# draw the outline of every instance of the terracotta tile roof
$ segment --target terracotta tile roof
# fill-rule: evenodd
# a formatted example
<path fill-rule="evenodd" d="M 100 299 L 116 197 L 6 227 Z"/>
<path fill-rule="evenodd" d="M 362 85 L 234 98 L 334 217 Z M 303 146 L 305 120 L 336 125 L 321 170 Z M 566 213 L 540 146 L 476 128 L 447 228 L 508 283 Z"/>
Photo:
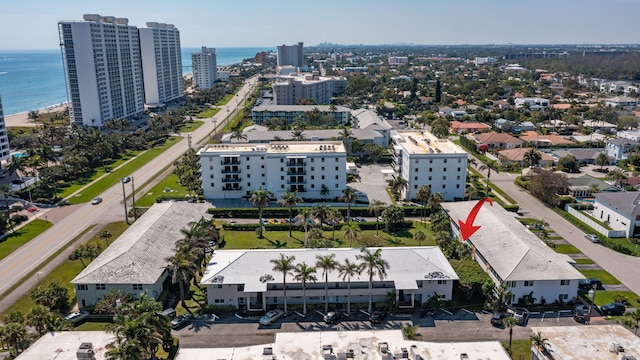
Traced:
<path fill-rule="evenodd" d="M 498 152 L 499 156 L 503 157 L 509 160 L 509 161 L 520 162 L 524 160 L 524 155 L 532 148 L 513 148 L 515 149 L 502 150 Z M 541 156 L 541 161 L 554 161 L 555 159 L 551 156 L 545 153 L 540 152 Z"/>
<path fill-rule="evenodd" d="M 475 135 L 475 138 L 483 143 L 487 144 L 498 143 L 513 143 L 520 144 L 524 143 L 524 141 L 509 134 L 505 133 L 490 132 L 488 133 L 484 133 Z"/>
<path fill-rule="evenodd" d="M 571 145 L 576 143 L 557 135 L 546 135 L 538 134 L 534 131 L 527 131 L 522 134 L 519 139 L 529 142 L 545 142 L 551 145 Z"/>
<path fill-rule="evenodd" d="M 492 128 L 488 125 L 483 123 L 477 122 L 470 122 L 452 121 L 450 127 L 453 129 L 489 129 Z"/>
<path fill-rule="evenodd" d="M 561 103 L 559 104 L 552 104 L 551 107 L 557 109 L 562 110 L 566 110 L 571 108 L 572 104 Z"/>

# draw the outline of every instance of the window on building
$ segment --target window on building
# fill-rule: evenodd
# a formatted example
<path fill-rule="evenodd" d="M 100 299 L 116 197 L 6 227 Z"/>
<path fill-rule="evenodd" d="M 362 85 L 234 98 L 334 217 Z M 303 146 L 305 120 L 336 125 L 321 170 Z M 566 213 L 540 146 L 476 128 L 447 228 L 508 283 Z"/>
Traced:
<path fill-rule="evenodd" d="M 260 160 L 264 160 L 264 156 L 261 156 Z"/>
<path fill-rule="evenodd" d="M 515 281 L 507 281 L 506 284 L 507 287 L 512 288 L 513 288 L 517 286 L 517 282 Z"/>
<path fill-rule="evenodd" d="M 430 165 L 433 161 L 432 159 L 429 159 L 429 160 Z"/>
<path fill-rule="evenodd" d="M 325 160 L 325 158 L 321 158 L 321 162 L 324 162 Z"/>
<path fill-rule="evenodd" d="M 321 179 L 324 180 L 325 178 L 324 174 L 323 176 L 322 174 Z"/>
<path fill-rule="evenodd" d="M 283 163 L 284 161 L 283 157 L 282 159 L 281 157 L 280 162 Z"/>
<path fill-rule="evenodd" d="M 458 166 L 457 171 L 460 172 L 461 170 L 460 166 L 459 168 Z"/>
<path fill-rule="evenodd" d="M 458 163 L 461 163 L 461 159 L 459 157 L 458 159 Z"/>
<path fill-rule="evenodd" d="M 78 284 L 77 286 L 77 290 L 88 290 L 88 285 L 86 284 Z"/>
<path fill-rule="evenodd" d="M 313 175 L 311 175 L 311 180 L 314 180 L 315 176 Z"/>
<path fill-rule="evenodd" d="M 96 284 L 96 290 L 106 290 L 106 284 Z"/>
<path fill-rule="evenodd" d="M 416 177 L 415 175 L 414 180 L 417 181 L 418 179 L 417 175 Z"/>
<path fill-rule="evenodd" d="M 337 170 L 339 169 L 336 165 L 335 170 L 335 171 L 339 171 Z"/>
<path fill-rule="evenodd" d="M 250 178 L 250 174 L 247 174 L 247 178 Z"/>
<path fill-rule="evenodd" d="M 446 176 L 443 176 L 443 180 L 446 180 Z"/>
<path fill-rule="evenodd" d="M 447 284 L 447 280 L 438 280 L 437 283 L 438 284 L 440 285 Z"/>
<path fill-rule="evenodd" d="M 559 294 L 559 300 L 568 300 L 568 294 Z"/>
<path fill-rule="evenodd" d="M 251 183 L 250 182 L 246 184 L 248 185 L 246 186 L 251 187 Z"/>
<path fill-rule="evenodd" d="M 139 290 L 143 290 L 143 285 L 141 284 L 132 284 L 133 288 L 134 291 Z"/>
<path fill-rule="evenodd" d="M 249 157 L 246 157 L 246 161 L 249 161 Z"/>
<path fill-rule="evenodd" d="M 284 189 L 284 184 L 281 184 L 281 189 Z"/>
<path fill-rule="evenodd" d="M 456 180 L 460 180 L 460 176 L 458 176 L 457 175 Z"/>
<path fill-rule="evenodd" d="M 457 184 L 456 187 L 458 190 L 460 188 L 460 184 Z"/>
<path fill-rule="evenodd" d="M 214 175 L 212 174 L 210 174 L 210 178 L 213 179 L 214 177 Z"/>
<path fill-rule="evenodd" d="M 445 168 L 444 166 L 443 171 L 446 172 L 447 170 L 446 166 Z"/>
<path fill-rule="evenodd" d="M 315 184 L 311 184 L 311 188 L 314 189 L 315 188 Z"/>
<path fill-rule="evenodd" d="M 339 159 L 337 156 L 335 159 L 335 162 L 338 162 L 339 160 Z"/>
<path fill-rule="evenodd" d="M 281 180 L 284 180 L 284 176 L 281 176 Z"/>
<path fill-rule="evenodd" d="M 429 176 L 428 179 L 430 182 L 432 180 L 432 176 Z"/>
<path fill-rule="evenodd" d="M 420 170 L 417 168 L 415 168 L 415 172 L 418 172 Z"/>
<path fill-rule="evenodd" d="M 214 183 L 210 183 L 210 186 L 213 187 L 216 185 Z"/>
<path fill-rule="evenodd" d="M 312 171 L 316 170 L 315 169 L 312 165 L 311 170 Z"/>
<path fill-rule="evenodd" d="M 339 180 L 339 175 L 336 175 L 335 178 L 337 180 Z"/>
<path fill-rule="evenodd" d="M 414 185 L 414 189 L 417 189 L 418 188 L 417 185 L 418 184 Z"/>
<path fill-rule="evenodd" d="M 447 159 L 445 157 L 444 162 L 445 163 L 447 163 Z"/>
<path fill-rule="evenodd" d="M 335 188 L 338 188 L 340 186 L 337 184 L 335 184 Z"/>
<path fill-rule="evenodd" d="M 247 165 L 246 168 L 248 171 L 250 169 L 250 165 Z"/>
<path fill-rule="evenodd" d="M 534 281 L 530 280 L 532 281 L 524 281 L 524 285 L 525 287 L 529 287 L 534 285 Z"/>
<path fill-rule="evenodd" d="M 209 170 L 213 170 L 213 166 L 208 167 L 211 169 Z"/>
<path fill-rule="evenodd" d="M 314 158 L 311 158 L 311 162 L 314 162 Z"/>
<path fill-rule="evenodd" d="M 570 280 L 561 280 L 561 284 L 559 285 L 564 286 L 569 286 L 570 284 Z"/>
<path fill-rule="evenodd" d="M 261 165 L 261 168 L 264 169 L 264 165 L 265 164 Z"/>
<path fill-rule="evenodd" d="M 282 166 L 280 171 L 282 171 L 280 172 L 284 171 L 284 169 Z"/>
<path fill-rule="evenodd" d="M 432 172 L 432 168 L 430 166 L 429 171 L 430 172 Z"/>

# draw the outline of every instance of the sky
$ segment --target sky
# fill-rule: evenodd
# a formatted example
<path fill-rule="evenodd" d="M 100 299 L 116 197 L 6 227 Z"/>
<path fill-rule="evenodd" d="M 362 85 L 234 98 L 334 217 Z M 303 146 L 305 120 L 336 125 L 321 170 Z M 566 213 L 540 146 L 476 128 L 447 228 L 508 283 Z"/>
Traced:
<path fill-rule="evenodd" d="M 0 49 L 53 49 L 58 47 L 57 22 L 61 20 L 81 20 L 83 14 L 91 13 L 128 18 L 131 25 L 145 27 L 146 22 L 160 22 L 173 24 L 180 29 L 182 47 L 273 47 L 283 44 L 293 44 L 301 41 L 310 46 L 325 42 L 344 44 L 408 44 L 425 45 L 488 44 L 613 44 L 640 43 L 640 32 L 637 25 L 640 12 L 640 0 L 539 0 L 535 1 L 509 0 L 327 0 L 320 1 L 293 0 L 36 0 L 4 0 L 0 8 Z"/>

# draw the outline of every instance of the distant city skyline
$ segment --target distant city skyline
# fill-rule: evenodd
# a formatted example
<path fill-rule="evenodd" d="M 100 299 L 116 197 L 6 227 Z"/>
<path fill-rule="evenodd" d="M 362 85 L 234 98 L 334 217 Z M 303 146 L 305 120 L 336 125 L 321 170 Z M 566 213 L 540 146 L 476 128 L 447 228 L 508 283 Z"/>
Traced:
<path fill-rule="evenodd" d="M 470 0 L 399 0 L 392 2 L 378 0 L 306 2 L 242 0 L 232 2 L 228 1 L 112 0 L 108 1 L 82 0 L 66 0 L 62 2 L 44 0 L 3 2 L 1 14 L 0 49 L 52 49 L 58 47 L 57 22 L 64 20 L 81 20 L 83 14 L 92 13 L 128 18 L 131 25 L 143 28 L 147 22 L 171 23 L 180 29 L 182 47 L 273 47 L 284 44 L 290 45 L 303 41 L 306 47 L 325 42 L 344 44 L 414 44 L 418 45 L 475 44 L 615 44 L 640 43 L 640 33 L 634 29 L 640 9 L 640 0 L 541 0 L 534 2 L 488 0 L 484 1 Z"/>

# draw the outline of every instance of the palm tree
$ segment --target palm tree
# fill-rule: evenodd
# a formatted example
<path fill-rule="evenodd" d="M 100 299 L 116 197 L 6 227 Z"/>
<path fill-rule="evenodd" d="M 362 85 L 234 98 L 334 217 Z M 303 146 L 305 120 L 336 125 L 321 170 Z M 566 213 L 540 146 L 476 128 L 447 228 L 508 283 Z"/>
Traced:
<path fill-rule="evenodd" d="M 470 185 L 465 188 L 465 193 L 463 194 L 467 197 L 469 201 L 476 196 L 477 196 L 477 190 L 475 186 L 471 185 Z"/>
<path fill-rule="evenodd" d="M 324 223 L 331 209 L 326 205 L 322 204 L 318 204 L 313 206 L 312 211 L 312 215 L 320 221 L 320 225 Z"/>
<path fill-rule="evenodd" d="M 335 259 L 335 254 L 328 255 L 317 255 L 316 258 L 317 259 L 316 266 L 318 269 L 322 269 L 322 275 L 325 280 L 325 313 L 329 312 L 328 311 L 328 305 L 329 301 L 328 292 L 328 277 L 329 273 L 337 268 L 339 264 Z"/>
<path fill-rule="evenodd" d="M 109 246 L 109 240 L 112 236 L 112 235 L 108 230 L 104 230 L 100 232 L 100 238 L 104 240 L 107 247 Z"/>
<path fill-rule="evenodd" d="M 303 199 L 299 197 L 297 191 L 291 192 L 287 189 L 281 196 L 281 200 L 277 203 L 288 208 L 289 218 L 289 236 L 292 237 L 292 208 L 297 205 L 301 202 L 303 202 Z"/>
<path fill-rule="evenodd" d="M 280 252 L 280 258 L 276 259 L 271 259 L 270 262 L 274 264 L 273 271 L 279 272 L 283 274 L 283 286 L 284 308 L 284 312 L 287 313 L 287 299 L 286 292 L 287 288 L 286 279 L 288 273 L 289 275 L 295 267 L 293 263 L 295 260 L 295 256 L 286 256 Z"/>
<path fill-rule="evenodd" d="M 262 227 L 263 211 L 264 207 L 269 204 L 269 199 L 272 194 L 269 190 L 263 189 L 261 185 L 258 190 L 251 191 L 251 195 L 250 200 L 254 206 L 258 207 L 259 211 L 259 222 Z"/>
<path fill-rule="evenodd" d="M 341 229 L 344 233 L 343 234 L 344 238 L 349 241 L 349 247 L 353 247 L 353 240 L 357 239 L 358 235 L 360 232 L 360 228 L 356 223 L 352 221 L 348 221 Z"/>
<path fill-rule="evenodd" d="M 338 136 L 339 139 L 342 140 L 346 149 L 348 154 L 350 154 L 350 144 L 352 137 L 353 139 L 353 134 L 351 130 L 347 127 L 343 126 Z"/>
<path fill-rule="evenodd" d="M 107 360 L 141 360 L 143 359 L 140 353 L 140 341 L 133 339 L 135 340 L 123 341 L 117 341 L 106 346 L 108 349 L 105 354 Z"/>
<path fill-rule="evenodd" d="M 408 185 L 408 181 L 400 176 L 396 177 L 391 183 L 391 190 L 398 195 L 398 199 L 402 196 L 402 192 L 406 189 Z"/>
<path fill-rule="evenodd" d="M 191 279 L 197 271 L 197 267 L 194 261 L 195 260 L 193 254 L 189 252 L 179 251 L 173 256 L 168 258 L 169 264 L 167 269 L 171 275 L 172 284 L 179 284 L 180 297 L 182 304 L 182 306 L 186 308 L 185 301 L 185 285 L 190 284 Z"/>
<path fill-rule="evenodd" d="M 548 345 L 548 338 L 544 337 L 541 333 L 542 332 L 537 332 L 537 333 L 531 336 L 530 337 L 530 341 L 531 339 L 533 345 L 537 347 L 540 351 L 544 351 L 545 344 L 546 345 Z"/>
<path fill-rule="evenodd" d="M 305 233 L 305 237 L 304 246 L 308 248 L 308 224 L 309 224 L 308 220 L 311 214 L 311 210 L 310 209 L 305 207 L 300 210 L 298 215 L 297 218 L 302 221 Z"/>
<path fill-rule="evenodd" d="M 306 137 L 305 136 L 302 129 L 294 129 L 291 133 L 292 139 L 296 141 L 300 141 L 305 140 Z"/>
<path fill-rule="evenodd" d="M 509 353 L 511 353 L 512 345 L 512 338 L 513 328 L 517 323 L 517 322 L 516 318 L 510 316 L 503 319 L 504 327 L 509 329 Z"/>
<path fill-rule="evenodd" d="M 28 112 L 27 118 L 35 123 L 35 124 L 37 128 L 37 121 L 40 116 L 40 115 L 38 110 L 35 110 Z"/>
<path fill-rule="evenodd" d="M 9 184 L 0 184 L 0 192 L 3 196 L 5 201 L 5 206 L 8 210 L 9 208 L 9 200 L 8 198 L 11 188 Z"/>
<path fill-rule="evenodd" d="M 347 280 L 348 293 L 347 298 L 348 303 L 347 304 L 347 313 L 350 313 L 350 287 L 352 277 L 361 273 L 361 267 L 359 264 L 352 262 L 347 258 L 345 258 L 344 263 L 340 264 L 338 270 L 339 270 L 339 274 L 343 280 Z"/>
<path fill-rule="evenodd" d="M 606 154 L 604 153 L 600 153 L 596 158 L 594 161 L 594 164 L 600 166 L 600 171 L 602 172 L 604 166 L 609 164 L 609 160 Z"/>
<path fill-rule="evenodd" d="M 426 216 L 425 211 L 427 202 L 431 196 L 431 188 L 429 185 L 425 184 L 419 187 L 416 195 L 416 199 L 420 202 L 421 202 L 423 206 L 422 205 L 421 222 Z"/>
<path fill-rule="evenodd" d="M 329 188 L 325 185 L 327 184 L 322 184 L 321 187 L 320 193 L 323 198 L 323 200 L 326 200 L 326 197 L 329 193 Z"/>
<path fill-rule="evenodd" d="M 18 175 L 19 178 L 22 178 L 26 169 L 26 164 L 23 157 L 11 156 L 7 161 L 6 168 L 9 174 L 10 175 L 15 174 L 14 173 Z"/>
<path fill-rule="evenodd" d="M 417 241 L 418 242 L 418 246 L 421 246 L 421 242 L 425 240 L 427 237 L 427 236 L 422 230 L 418 230 L 417 232 L 413 234 L 413 239 Z"/>
<path fill-rule="evenodd" d="M 315 274 L 317 270 L 313 267 L 308 266 L 305 262 L 303 262 L 295 266 L 294 273 L 295 271 L 294 279 L 301 282 L 302 287 L 303 291 L 303 314 L 305 315 L 307 314 L 306 299 L 306 285 L 308 281 L 315 282 L 316 278 Z"/>
<path fill-rule="evenodd" d="M 330 209 L 330 210 L 327 215 L 327 220 L 331 223 L 332 235 L 332 240 L 336 241 L 335 240 L 335 232 L 336 224 L 339 222 L 343 219 L 342 215 L 339 210 L 335 209 Z"/>
<path fill-rule="evenodd" d="M 237 128 L 233 130 L 231 134 L 230 139 L 233 140 L 235 139 L 238 142 L 249 139 L 248 138 L 248 137 L 245 133 L 244 134 L 240 128 Z"/>
<path fill-rule="evenodd" d="M 542 158 L 541 152 L 534 148 L 530 148 L 524 155 L 523 160 L 523 165 L 526 167 L 532 167 L 537 166 L 540 162 Z"/>
<path fill-rule="evenodd" d="M 387 273 L 386 271 L 390 266 L 388 262 L 382 258 L 381 249 L 379 248 L 373 252 L 365 248 L 361 249 L 361 254 L 356 255 L 356 259 L 361 260 L 360 269 L 368 274 L 369 280 L 369 291 L 368 312 L 372 313 L 372 295 L 373 279 L 376 274 L 382 280 L 386 277 Z"/>
<path fill-rule="evenodd" d="M 491 160 L 484 164 L 480 165 L 478 168 L 481 172 L 486 170 L 487 172 L 487 182 L 486 186 L 485 197 L 488 197 L 489 192 L 490 180 L 491 170 L 492 170 L 497 173 L 499 173 L 497 166 L 498 166 L 497 162 L 493 160 Z"/>
<path fill-rule="evenodd" d="M 421 325 L 418 324 L 414 325 L 409 325 L 403 326 L 402 330 L 404 338 L 408 340 L 417 340 L 420 335 L 417 334 L 417 331 L 420 326 Z"/>
<path fill-rule="evenodd" d="M 350 219 L 350 208 L 352 203 L 356 203 L 358 196 L 355 189 L 351 188 L 346 188 L 341 191 L 343 192 L 342 193 L 341 200 L 347 204 L 347 219 Z"/>
<path fill-rule="evenodd" d="M 3 333 L 3 337 L 6 342 L 15 349 L 20 349 L 22 352 L 24 349 L 24 344 L 27 338 L 28 333 L 26 328 L 24 324 L 15 322 L 10 322 L 4 326 Z"/>
<path fill-rule="evenodd" d="M 41 335 L 47 332 L 50 322 L 50 317 L 51 313 L 45 306 L 39 305 L 35 305 L 26 316 L 26 324 L 36 329 L 36 332 Z"/>
<path fill-rule="evenodd" d="M 373 200 L 369 205 L 369 212 L 374 214 L 375 217 L 376 215 L 376 236 L 378 236 L 379 232 L 379 223 L 380 215 L 386 206 L 386 203 L 383 202 L 379 200 Z"/>

